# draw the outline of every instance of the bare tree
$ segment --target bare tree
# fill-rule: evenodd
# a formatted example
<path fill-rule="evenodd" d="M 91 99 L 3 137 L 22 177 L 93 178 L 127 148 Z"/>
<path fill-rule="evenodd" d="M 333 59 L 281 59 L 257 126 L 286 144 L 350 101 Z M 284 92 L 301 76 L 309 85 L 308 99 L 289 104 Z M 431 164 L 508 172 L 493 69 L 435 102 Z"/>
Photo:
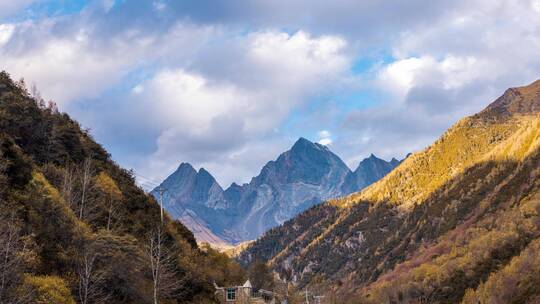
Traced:
<path fill-rule="evenodd" d="M 80 179 L 81 179 L 81 200 L 79 208 L 79 219 L 83 219 L 85 206 L 90 185 L 92 177 L 94 173 L 94 170 L 91 158 L 86 158 L 83 163 L 83 167 L 82 167 Z"/>
<path fill-rule="evenodd" d="M 96 303 L 107 303 L 108 296 L 102 287 L 104 280 L 104 274 L 97 269 L 97 263 L 100 253 L 100 249 L 98 245 L 92 242 L 86 245 L 81 251 L 78 261 L 77 273 L 79 281 L 78 297 L 81 304 Z"/>
<path fill-rule="evenodd" d="M 75 184 L 75 174 L 74 170 L 71 165 L 68 165 L 64 170 L 64 176 L 62 184 L 61 193 L 64 199 L 68 205 L 72 208 L 73 208 L 76 200 L 76 196 L 74 184 Z"/>
<path fill-rule="evenodd" d="M 43 99 L 41 94 L 35 83 L 32 83 L 30 90 L 30 95 L 36 102 L 41 109 L 45 109 L 46 107 L 46 105 L 44 99 Z"/>
<path fill-rule="evenodd" d="M 153 296 L 154 304 L 159 304 L 160 299 L 173 297 L 174 296 L 180 296 L 180 291 L 185 283 L 185 278 L 179 279 L 179 274 L 177 270 L 174 255 L 165 245 L 165 235 L 160 225 L 159 227 L 150 233 L 148 237 L 148 241 L 145 249 L 151 271 L 153 284 Z"/>
<path fill-rule="evenodd" d="M 110 196 L 109 199 L 108 213 L 107 224 L 107 231 L 110 231 L 112 222 L 112 218 L 115 217 L 118 212 L 118 209 L 114 203 L 114 200 L 112 196 Z"/>
<path fill-rule="evenodd" d="M 8 218 L 0 218 L 0 303 L 11 303 L 15 304 L 20 303 L 26 303 L 29 299 L 31 295 L 21 294 L 15 294 L 14 291 L 21 282 L 21 276 L 24 271 L 24 257 L 27 253 L 27 244 L 21 236 L 19 227 L 16 224 L 15 218 L 13 215 Z"/>

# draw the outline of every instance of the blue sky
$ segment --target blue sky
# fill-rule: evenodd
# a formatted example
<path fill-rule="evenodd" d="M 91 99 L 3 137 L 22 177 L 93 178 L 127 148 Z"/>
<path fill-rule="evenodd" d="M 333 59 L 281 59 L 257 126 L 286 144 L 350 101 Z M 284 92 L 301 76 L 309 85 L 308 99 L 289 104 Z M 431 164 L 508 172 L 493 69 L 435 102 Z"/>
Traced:
<path fill-rule="evenodd" d="M 0 68 L 37 86 L 44 98 L 56 101 L 60 108 L 81 122 L 120 164 L 154 180 L 163 179 L 183 161 L 209 169 L 224 187 L 233 182 L 247 182 L 264 164 L 286 150 L 301 136 L 326 144 L 354 169 L 360 160 L 372 153 L 387 159 L 423 149 L 460 118 L 480 110 L 509 87 L 527 84 L 540 77 L 540 0 L 459 0 L 455 1 L 297 0 L 213 0 L 156 1 L 72 0 L 0 0 Z"/>

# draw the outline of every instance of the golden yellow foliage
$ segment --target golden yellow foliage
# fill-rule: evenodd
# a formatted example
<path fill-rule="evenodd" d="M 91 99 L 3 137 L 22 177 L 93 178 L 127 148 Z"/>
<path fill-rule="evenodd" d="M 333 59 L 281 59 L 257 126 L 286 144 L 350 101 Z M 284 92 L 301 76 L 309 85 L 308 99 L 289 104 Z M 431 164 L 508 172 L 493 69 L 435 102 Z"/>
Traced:
<path fill-rule="evenodd" d="M 24 285 L 21 290 L 21 293 L 27 294 L 29 293 L 33 303 L 40 304 L 74 304 L 76 303 L 72 296 L 69 288 L 64 280 L 57 276 L 38 276 L 26 275 L 23 283 Z M 22 298 L 25 295 L 21 295 Z"/>
<path fill-rule="evenodd" d="M 38 172 L 32 172 L 32 179 L 30 182 L 31 187 L 35 189 L 37 193 L 39 193 L 49 200 L 54 205 L 55 209 L 59 210 L 67 220 L 77 223 L 77 227 L 80 229 L 85 230 L 87 229 L 86 225 L 81 221 L 79 221 L 77 217 L 73 211 L 66 203 L 62 197 L 57 189 L 52 185 L 49 182 L 42 173 Z"/>
<path fill-rule="evenodd" d="M 422 151 L 409 156 L 403 163 L 381 180 L 360 192 L 347 197 L 335 200 L 329 203 L 342 207 L 346 207 L 361 201 L 376 202 L 388 202 L 397 205 L 406 210 L 423 201 L 436 190 L 472 166 L 489 161 L 501 161 L 508 160 L 521 161 L 540 146 L 540 117 L 528 115 L 516 115 L 509 119 L 489 121 L 474 116 L 463 119 L 447 131 L 442 137 L 429 147 Z"/>
<path fill-rule="evenodd" d="M 106 172 L 102 171 L 94 178 L 96 187 L 111 197 L 112 199 L 117 200 L 121 198 L 122 197 L 122 193 L 117 184 Z"/>

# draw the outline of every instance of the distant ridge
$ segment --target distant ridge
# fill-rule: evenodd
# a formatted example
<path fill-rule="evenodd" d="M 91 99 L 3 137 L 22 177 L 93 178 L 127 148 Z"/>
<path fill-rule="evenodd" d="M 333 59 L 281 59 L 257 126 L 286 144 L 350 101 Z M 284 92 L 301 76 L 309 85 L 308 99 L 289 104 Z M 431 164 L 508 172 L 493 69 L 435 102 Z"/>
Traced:
<path fill-rule="evenodd" d="M 255 239 L 269 229 L 281 224 L 295 215 L 325 200 L 338 197 L 359 190 L 380 179 L 400 163 L 395 159 L 387 162 L 372 155 L 362 161 L 354 172 L 349 169 L 345 163 L 326 146 L 315 143 L 300 137 L 289 150 L 281 154 L 276 160 L 268 162 L 261 170 L 259 175 L 255 177 L 247 184 L 241 186 L 234 183 L 228 188 L 224 190 L 209 172 L 202 168 L 197 171 L 189 164 L 184 163 L 160 185 L 168 189 L 164 197 L 165 206 L 171 215 L 179 219 L 193 231 L 198 241 L 221 245 L 229 245 Z M 157 191 L 152 192 L 157 198 Z"/>

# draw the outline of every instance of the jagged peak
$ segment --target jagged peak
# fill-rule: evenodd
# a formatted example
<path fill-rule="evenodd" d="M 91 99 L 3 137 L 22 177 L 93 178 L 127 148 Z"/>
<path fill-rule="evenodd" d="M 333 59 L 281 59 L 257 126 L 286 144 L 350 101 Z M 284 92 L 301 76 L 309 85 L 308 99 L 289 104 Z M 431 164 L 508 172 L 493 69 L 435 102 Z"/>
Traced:
<path fill-rule="evenodd" d="M 390 165 L 394 167 L 398 165 L 398 164 L 402 162 L 398 160 L 394 157 L 389 161 L 387 161 L 376 156 L 375 154 L 371 153 L 370 156 L 365 158 L 361 161 L 360 162 L 358 166 L 354 172 L 356 173 L 366 168 L 366 167 L 370 167 L 376 165 L 386 165 L 386 164 Z"/>
<path fill-rule="evenodd" d="M 290 150 L 293 153 L 298 153 L 308 151 L 331 151 L 326 146 L 316 143 L 313 142 L 303 137 L 300 137 L 294 144 Z"/>
<path fill-rule="evenodd" d="M 209 175 L 211 176 L 211 174 L 203 167 L 201 167 L 198 172 L 198 174 Z"/>
<path fill-rule="evenodd" d="M 314 146 L 315 144 L 309 140 L 303 137 L 300 137 L 293 145 L 291 149 L 292 150 L 293 150 L 305 147 Z"/>
<path fill-rule="evenodd" d="M 228 187 L 232 189 L 237 188 L 241 188 L 241 186 L 235 182 L 234 182 Z"/>
<path fill-rule="evenodd" d="M 209 182 L 213 184 L 217 184 L 221 187 L 217 181 L 212 174 L 205 169 L 206 168 L 201 167 L 198 172 L 196 177 L 199 182 L 204 181 L 205 183 Z"/>
<path fill-rule="evenodd" d="M 381 159 L 376 156 L 372 153 L 367 157 L 365 158 L 359 163 L 361 164 L 366 163 L 370 163 L 376 161 L 385 161 Z"/>
<path fill-rule="evenodd" d="M 193 166 L 189 163 L 185 162 L 182 162 L 177 169 L 177 171 L 191 171 L 196 172 L 196 171 Z"/>

